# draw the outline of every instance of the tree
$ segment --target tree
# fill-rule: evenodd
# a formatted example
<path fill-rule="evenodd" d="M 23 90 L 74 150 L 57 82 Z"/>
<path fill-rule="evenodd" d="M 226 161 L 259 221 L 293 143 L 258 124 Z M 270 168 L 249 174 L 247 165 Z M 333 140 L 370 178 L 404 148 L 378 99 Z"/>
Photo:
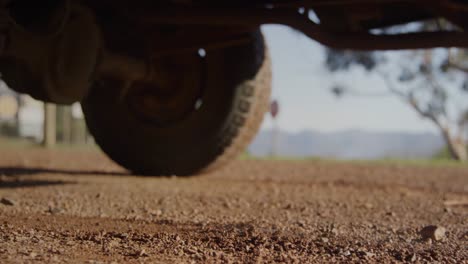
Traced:
<path fill-rule="evenodd" d="M 325 65 L 330 72 L 344 71 L 356 66 L 364 67 L 367 71 L 372 72 L 380 76 L 384 84 L 384 93 L 376 92 L 372 95 L 390 95 L 397 96 L 404 103 L 408 105 L 423 117 L 431 121 L 440 131 L 446 143 L 450 154 L 453 159 L 464 162 L 468 160 L 468 53 L 465 49 L 441 49 L 387 52 L 363 52 L 341 51 L 327 49 Z M 349 95 L 370 95 L 357 89 L 342 84 L 338 84 L 331 87 L 331 91 L 338 97 Z M 421 28 L 428 29 L 434 24 L 421 24 Z"/>

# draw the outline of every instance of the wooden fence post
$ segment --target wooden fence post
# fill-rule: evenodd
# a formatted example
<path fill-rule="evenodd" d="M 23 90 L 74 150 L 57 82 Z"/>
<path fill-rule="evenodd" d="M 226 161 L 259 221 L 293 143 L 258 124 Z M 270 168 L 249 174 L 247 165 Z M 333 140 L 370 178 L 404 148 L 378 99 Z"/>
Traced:
<path fill-rule="evenodd" d="M 55 146 L 56 142 L 56 107 L 54 104 L 44 103 L 44 113 L 43 134 L 43 146 L 46 147 L 51 147 Z"/>

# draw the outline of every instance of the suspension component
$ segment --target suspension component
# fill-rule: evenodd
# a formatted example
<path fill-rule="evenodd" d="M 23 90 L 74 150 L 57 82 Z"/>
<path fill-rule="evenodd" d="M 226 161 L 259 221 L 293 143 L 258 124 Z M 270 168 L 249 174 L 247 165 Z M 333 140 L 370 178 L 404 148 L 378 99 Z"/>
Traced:
<path fill-rule="evenodd" d="M 6 82 L 18 91 L 27 93 L 40 100 L 63 104 L 68 104 L 81 100 L 88 93 L 95 70 L 101 45 L 99 29 L 95 22 L 92 11 L 72 1 L 56 1 L 58 6 L 54 8 L 49 7 L 46 22 L 42 16 L 40 22 L 30 21 L 24 23 L 18 22 L 12 14 L 3 14 L 2 21 L 8 21 L 7 40 L 0 59 L 0 69 Z M 50 10 L 54 10 L 53 14 Z"/>

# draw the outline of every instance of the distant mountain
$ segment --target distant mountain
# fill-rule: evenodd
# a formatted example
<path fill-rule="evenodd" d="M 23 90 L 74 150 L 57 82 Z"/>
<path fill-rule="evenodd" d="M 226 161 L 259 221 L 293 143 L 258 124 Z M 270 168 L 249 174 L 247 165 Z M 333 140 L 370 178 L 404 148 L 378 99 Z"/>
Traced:
<path fill-rule="evenodd" d="M 298 157 L 319 157 L 343 159 L 372 159 L 395 158 L 428 158 L 433 156 L 439 152 L 445 145 L 443 139 L 438 135 L 430 133 L 385 132 L 369 132 L 353 130 L 339 132 L 325 133 L 314 131 L 305 131 L 298 133 L 290 133 L 282 131 L 278 133 L 278 140 L 277 153 L 279 156 Z M 250 146 L 248 151 L 255 156 L 266 156 L 270 155 L 272 147 L 272 130 L 261 131 Z"/>

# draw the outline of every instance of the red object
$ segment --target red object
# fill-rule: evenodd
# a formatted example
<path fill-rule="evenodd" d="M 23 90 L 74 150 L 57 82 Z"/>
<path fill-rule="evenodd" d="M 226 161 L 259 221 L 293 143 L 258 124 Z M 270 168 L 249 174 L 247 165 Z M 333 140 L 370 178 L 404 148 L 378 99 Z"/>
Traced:
<path fill-rule="evenodd" d="M 275 101 L 272 101 L 270 108 L 270 113 L 273 118 L 276 118 L 279 112 L 279 105 L 278 101 L 274 100 Z"/>

